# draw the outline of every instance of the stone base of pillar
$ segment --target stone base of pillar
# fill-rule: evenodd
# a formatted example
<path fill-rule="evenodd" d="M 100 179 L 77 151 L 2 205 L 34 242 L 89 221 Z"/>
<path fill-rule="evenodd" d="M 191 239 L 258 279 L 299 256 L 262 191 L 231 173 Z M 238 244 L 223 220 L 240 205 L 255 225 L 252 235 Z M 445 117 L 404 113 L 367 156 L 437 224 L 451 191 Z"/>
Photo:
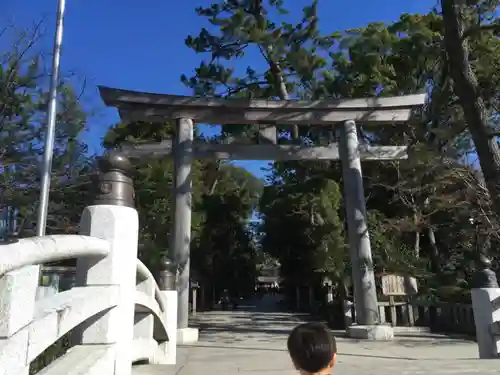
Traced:
<path fill-rule="evenodd" d="M 353 325 L 347 328 L 347 333 L 348 337 L 356 339 L 375 341 L 392 341 L 394 338 L 394 330 L 392 326 L 386 325 L 370 325 L 372 326 L 364 325 Z"/>
<path fill-rule="evenodd" d="M 192 344 L 198 342 L 199 338 L 199 329 L 195 328 L 188 327 L 188 328 L 177 329 L 177 344 L 180 345 Z"/>

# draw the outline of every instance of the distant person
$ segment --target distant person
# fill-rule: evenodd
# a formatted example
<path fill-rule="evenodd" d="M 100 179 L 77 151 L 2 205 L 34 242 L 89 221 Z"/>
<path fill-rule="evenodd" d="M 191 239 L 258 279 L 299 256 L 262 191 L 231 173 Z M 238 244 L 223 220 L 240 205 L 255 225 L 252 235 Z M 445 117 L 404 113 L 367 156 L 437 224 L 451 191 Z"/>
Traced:
<path fill-rule="evenodd" d="M 336 353 L 337 351 L 335 338 L 327 327 L 321 323 L 304 323 L 294 328 L 287 340 L 287 346 L 292 362 L 301 375 L 324 375 L 331 374 L 336 361 Z"/>
<path fill-rule="evenodd" d="M 278 293 L 279 293 L 279 284 L 276 282 L 275 281 L 272 285 L 272 294 L 274 295 Z"/>
<path fill-rule="evenodd" d="M 230 302 L 230 298 L 229 293 L 227 289 L 225 289 L 222 294 L 220 301 L 220 303 L 223 311 L 224 310 L 228 310 L 228 309 Z"/>

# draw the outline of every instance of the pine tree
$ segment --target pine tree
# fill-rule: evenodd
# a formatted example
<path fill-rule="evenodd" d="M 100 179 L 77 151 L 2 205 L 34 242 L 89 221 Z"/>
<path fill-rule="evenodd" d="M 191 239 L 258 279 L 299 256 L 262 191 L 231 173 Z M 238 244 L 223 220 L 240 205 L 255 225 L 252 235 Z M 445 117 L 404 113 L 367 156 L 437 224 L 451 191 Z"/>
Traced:
<path fill-rule="evenodd" d="M 0 73 L 0 208 L 7 208 L 16 214 L 17 231 L 22 236 L 34 234 L 36 213 L 40 191 L 40 169 L 45 135 L 48 98 L 47 76 L 44 69 L 44 61 L 36 49 L 39 38 L 39 27 L 33 30 L 21 32 L 11 45 L 10 49 L 1 54 Z M 89 181 L 89 175 L 92 171 L 92 164 L 90 158 L 86 156 L 87 148 L 80 138 L 86 126 L 87 118 L 70 83 L 61 82 L 58 92 L 58 105 L 48 221 L 47 233 L 75 232 L 81 212 L 88 199 L 84 193 Z M 8 39 L 11 34 L 5 33 L 1 36 Z"/>
<path fill-rule="evenodd" d="M 192 88 L 195 95 L 212 96 L 276 99 L 288 99 L 308 97 L 316 88 L 319 71 L 328 65 L 328 48 L 332 46 L 335 36 L 322 36 L 319 31 L 317 21 L 317 0 L 313 0 L 310 5 L 304 7 L 301 21 L 297 23 L 287 22 L 286 17 L 289 13 L 284 6 L 284 0 L 271 0 L 266 3 L 261 0 L 233 0 L 216 2 L 207 7 L 200 7 L 195 10 L 198 15 L 206 18 L 212 27 L 202 28 L 198 36 L 187 36 L 185 44 L 197 53 L 206 55 L 192 77 L 182 76 L 182 80 L 188 87 Z M 229 62 L 239 61 L 245 66 L 245 57 L 251 57 L 253 64 L 246 67 L 245 74 L 240 75 L 230 66 Z M 294 126 L 290 129 L 282 128 L 285 137 L 300 143 L 299 126 Z M 224 131 L 235 134 L 242 130 L 241 123 L 224 127 Z M 258 56 L 261 63 L 253 63 Z M 261 70 L 257 67 L 264 66 Z"/>

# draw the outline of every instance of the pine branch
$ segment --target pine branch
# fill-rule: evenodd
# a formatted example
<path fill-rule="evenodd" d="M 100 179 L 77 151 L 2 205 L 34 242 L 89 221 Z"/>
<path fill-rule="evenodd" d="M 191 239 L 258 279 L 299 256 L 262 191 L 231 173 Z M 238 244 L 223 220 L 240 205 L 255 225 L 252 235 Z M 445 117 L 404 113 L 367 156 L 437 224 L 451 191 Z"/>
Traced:
<path fill-rule="evenodd" d="M 483 32 L 488 32 L 492 31 L 495 36 L 499 36 L 500 34 L 500 24 L 498 23 L 493 23 L 491 24 L 475 26 L 471 27 L 464 31 L 463 35 L 462 36 L 462 40 L 475 36 Z"/>

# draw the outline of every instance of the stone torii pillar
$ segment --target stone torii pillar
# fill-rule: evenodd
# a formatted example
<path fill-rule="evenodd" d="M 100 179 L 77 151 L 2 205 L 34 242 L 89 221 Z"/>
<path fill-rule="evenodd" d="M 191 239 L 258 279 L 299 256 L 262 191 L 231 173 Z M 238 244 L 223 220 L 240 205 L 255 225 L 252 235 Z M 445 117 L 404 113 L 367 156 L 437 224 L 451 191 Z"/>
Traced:
<path fill-rule="evenodd" d="M 352 268 L 352 277 L 354 289 L 354 293 L 356 320 L 357 325 L 347 327 L 348 335 L 355 338 L 378 340 L 393 340 L 394 333 L 391 327 L 380 325 L 380 321 L 371 247 L 367 222 L 367 217 L 358 138 L 355 120 L 348 120 L 340 127 L 339 148 L 343 177 L 345 208 L 347 219 L 348 235 Z"/>
<path fill-rule="evenodd" d="M 352 120 L 344 122 L 340 129 L 339 145 L 341 158 L 344 189 L 345 208 L 347 219 L 348 234 L 352 267 L 352 276 L 354 287 L 356 322 L 362 325 L 374 325 L 380 323 L 371 249 L 367 220 L 364 191 L 356 123 Z"/>
<path fill-rule="evenodd" d="M 176 120 L 176 135 L 173 141 L 173 162 L 174 166 L 173 181 L 173 197 L 172 202 L 173 222 L 173 228 L 171 234 L 171 252 L 174 260 L 177 265 L 177 290 L 178 294 L 177 337 L 179 343 L 197 342 L 198 338 L 198 330 L 188 328 L 189 306 L 190 276 L 190 252 L 191 230 L 192 200 L 192 178 L 191 171 L 193 156 L 193 120 L 185 118 L 180 118 Z"/>

